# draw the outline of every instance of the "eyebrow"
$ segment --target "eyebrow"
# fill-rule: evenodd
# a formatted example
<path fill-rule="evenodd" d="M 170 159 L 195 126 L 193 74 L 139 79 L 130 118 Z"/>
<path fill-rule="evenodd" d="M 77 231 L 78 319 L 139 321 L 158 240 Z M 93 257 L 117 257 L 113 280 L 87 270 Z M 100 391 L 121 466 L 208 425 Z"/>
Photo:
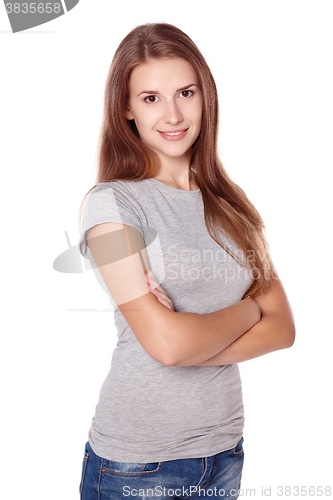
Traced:
<path fill-rule="evenodd" d="M 190 84 L 176 90 L 176 92 L 179 92 L 188 89 L 193 86 L 199 87 L 197 85 L 193 83 L 194 84 Z M 145 90 L 147 91 L 143 91 L 139 94 L 137 95 L 140 96 L 142 94 L 159 94 L 159 92 L 155 90 Z"/>

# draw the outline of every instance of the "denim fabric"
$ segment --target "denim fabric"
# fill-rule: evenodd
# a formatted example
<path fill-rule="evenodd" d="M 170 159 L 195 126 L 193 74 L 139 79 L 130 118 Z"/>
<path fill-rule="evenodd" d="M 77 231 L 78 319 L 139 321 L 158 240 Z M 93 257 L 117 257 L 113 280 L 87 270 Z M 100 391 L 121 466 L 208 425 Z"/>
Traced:
<path fill-rule="evenodd" d="M 130 463 L 111 461 L 98 456 L 94 453 L 89 443 L 86 443 L 80 487 L 80 500 L 146 500 L 151 498 L 168 499 L 227 498 L 237 499 L 243 466 L 244 456 L 243 437 L 233 449 L 208 457 L 184 459 L 150 463 Z"/>

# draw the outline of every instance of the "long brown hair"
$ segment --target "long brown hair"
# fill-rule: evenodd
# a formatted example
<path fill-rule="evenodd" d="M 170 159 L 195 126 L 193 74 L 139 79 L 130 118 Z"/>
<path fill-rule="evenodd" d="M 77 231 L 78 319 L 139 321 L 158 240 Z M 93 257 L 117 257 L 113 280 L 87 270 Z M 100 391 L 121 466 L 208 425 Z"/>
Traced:
<path fill-rule="evenodd" d="M 206 226 L 210 236 L 238 262 L 244 265 L 221 238 L 220 229 L 228 235 L 243 252 L 251 268 L 252 284 L 245 294 L 254 297 L 265 291 L 269 286 L 274 275 L 274 270 L 264 232 L 264 224 L 259 214 L 242 189 L 230 179 L 218 156 L 217 148 L 219 111 L 216 85 L 207 63 L 197 47 L 185 33 L 170 24 L 162 23 L 154 23 L 136 27 L 123 40 L 116 51 L 107 76 L 104 99 L 104 111 L 98 145 L 98 159 L 96 183 L 85 195 L 79 211 L 81 226 L 82 205 L 86 196 L 98 183 L 120 180 L 136 181 L 155 177 L 159 168 L 159 159 L 156 153 L 142 142 L 133 120 L 126 120 L 125 113 L 129 98 L 129 78 L 133 69 L 150 59 L 163 58 L 181 58 L 189 62 L 197 73 L 203 97 L 203 106 L 202 127 L 199 135 L 192 147 L 191 172 L 202 193 Z"/>

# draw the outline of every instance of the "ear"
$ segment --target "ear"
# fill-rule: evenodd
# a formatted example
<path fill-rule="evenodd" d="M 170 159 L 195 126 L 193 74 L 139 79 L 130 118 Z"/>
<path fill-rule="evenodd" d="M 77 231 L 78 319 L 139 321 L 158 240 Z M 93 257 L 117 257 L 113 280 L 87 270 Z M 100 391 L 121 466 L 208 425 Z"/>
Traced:
<path fill-rule="evenodd" d="M 125 116 L 127 120 L 133 120 L 134 118 L 129 108 L 127 108 L 127 110 L 125 112 Z"/>

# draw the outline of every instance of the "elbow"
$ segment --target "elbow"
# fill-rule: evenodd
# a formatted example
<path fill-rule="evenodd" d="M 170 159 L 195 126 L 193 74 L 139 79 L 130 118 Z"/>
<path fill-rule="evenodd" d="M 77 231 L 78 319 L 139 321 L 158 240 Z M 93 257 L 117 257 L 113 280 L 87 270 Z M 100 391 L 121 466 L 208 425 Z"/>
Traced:
<path fill-rule="evenodd" d="M 165 366 L 167 367 L 171 367 L 182 366 L 182 362 L 179 358 L 176 353 L 171 350 L 164 350 L 164 352 L 159 355 L 157 360 Z"/>
<path fill-rule="evenodd" d="M 181 357 L 178 353 L 170 353 L 169 357 L 167 357 L 163 359 L 163 363 L 165 366 L 174 367 L 182 367 L 193 366 L 202 361 L 200 358 L 200 360 L 195 358 L 194 356 L 190 357 L 184 354 L 185 355 Z"/>
<path fill-rule="evenodd" d="M 181 355 L 180 351 L 176 349 L 171 346 L 164 346 L 164 348 L 163 349 L 159 349 L 158 352 L 154 358 L 154 359 L 162 364 L 167 367 L 177 367 L 186 366 L 185 360 Z"/>
<path fill-rule="evenodd" d="M 154 359 L 163 365 L 167 367 L 170 367 L 179 366 L 177 360 L 173 359 L 175 358 L 164 356 L 166 355 L 163 355 L 159 356 L 150 356 Z"/>
<path fill-rule="evenodd" d="M 286 330 L 285 332 L 284 339 L 285 339 L 284 344 L 284 348 L 288 348 L 292 347 L 295 341 L 296 334 L 296 330 L 295 325 L 293 322 Z"/>
<path fill-rule="evenodd" d="M 173 367 L 178 366 L 177 361 L 174 361 L 173 358 L 164 358 L 160 361 L 164 366 L 169 367 Z"/>
<path fill-rule="evenodd" d="M 290 335 L 290 340 L 289 347 L 292 347 L 295 341 L 296 335 L 296 330 L 295 326 L 293 326 L 292 331 Z"/>
<path fill-rule="evenodd" d="M 159 317 L 159 323 L 153 327 L 153 322 L 150 323 L 149 340 L 146 345 L 148 354 L 154 359 L 167 367 L 185 366 L 184 364 L 188 360 L 189 354 L 188 335 L 186 335 L 187 327 L 180 327 L 179 324 L 181 317 L 180 313 L 173 312 L 166 310 L 169 314 L 166 323 L 162 323 Z"/>
<path fill-rule="evenodd" d="M 181 361 L 179 354 L 176 349 L 164 342 L 162 343 L 158 342 L 147 346 L 142 346 L 146 351 L 151 358 L 165 366 L 169 367 L 180 366 Z"/>
<path fill-rule="evenodd" d="M 176 366 L 176 361 L 174 357 L 167 352 L 167 350 L 154 349 L 148 348 L 144 348 L 146 352 L 151 358 L 165 366 Z"/>

